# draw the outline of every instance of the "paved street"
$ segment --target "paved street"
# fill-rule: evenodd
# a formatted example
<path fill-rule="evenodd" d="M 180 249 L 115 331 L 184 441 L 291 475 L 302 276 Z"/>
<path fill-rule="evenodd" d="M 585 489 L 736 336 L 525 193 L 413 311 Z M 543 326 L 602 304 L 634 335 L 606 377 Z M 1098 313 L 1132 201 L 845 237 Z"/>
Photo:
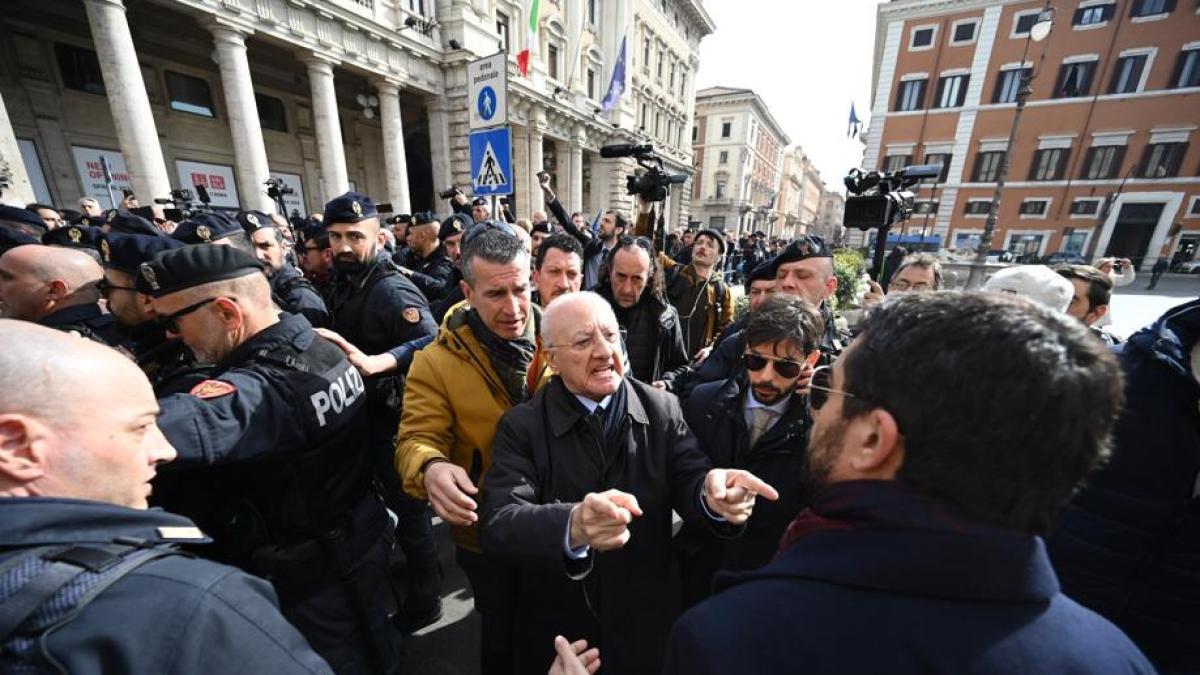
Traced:
<path fill-rule="evenodd" d="M 1111 315 L 1114 323 L 1110 328 L 1114 333 L 1124 338 L 1155 320 L 1170 308 L 1196 298 L 1200 293 L 1200 275 L 1167 274 L 1162 277 L 1156 289 L 1152 291 L 1145 290 L 1151 276 L 1147 273 L 1139 273 L 1134 283 L 1123 288 L 1116 289 L 1111 305 Z"/>

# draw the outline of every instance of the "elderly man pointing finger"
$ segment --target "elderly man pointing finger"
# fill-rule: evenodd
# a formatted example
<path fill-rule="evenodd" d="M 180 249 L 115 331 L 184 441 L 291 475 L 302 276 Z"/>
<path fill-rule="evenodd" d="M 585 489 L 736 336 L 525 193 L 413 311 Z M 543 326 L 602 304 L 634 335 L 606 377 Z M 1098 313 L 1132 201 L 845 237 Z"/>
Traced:
<path fill-rule="evenodd" d="M 713 469 L 692 435 L 673 396 L 628 377 L 620 330 L 610 305 L 594 292 L 566 294 L 552 302 L 543 315 L 542 341 L 555 377 L 526 403 L 514 407 L 499 423 L 493 445 L 493 464 L 484 481 L 481 537 L 485 556 L 516 564 L 520 571 L 515 624 L 511 627 L 516 672 L 537 672 L 554 658 L 553 641 L 557 633 L 585 639 L 603 652 L 607 670 L 616 673 L 656 673 L 661 669 L 665 637 L 678 610 L 679 591 L 671 553 L 672 509 L 693 524 L 727 537 L 739 535 L 757 496 L 774 500 L 778 495 L 773 488 L 746 471 Z"/>

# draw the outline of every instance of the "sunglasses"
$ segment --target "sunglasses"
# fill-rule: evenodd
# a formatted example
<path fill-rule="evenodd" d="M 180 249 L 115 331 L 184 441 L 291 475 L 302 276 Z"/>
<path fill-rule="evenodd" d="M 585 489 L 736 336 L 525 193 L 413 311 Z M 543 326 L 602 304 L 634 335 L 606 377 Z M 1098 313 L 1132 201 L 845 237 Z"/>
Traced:
<path fill-rule="evenodd" d="M 828 400 L 830 394 L 836 394 L 852 398 L 857 398 L 854 394 L 841 390 L 832 387 L 832 371 L 831 366 L 825 365 L 815 369 L 812 374 L 809 385 L 809 393 L 807 397 L 807 402 L 810 418 L 813 412 L 822 408 Z"/>
<path fill-rule="evenodd" d="M 220 298 L 213 297 L 188 306 L 178 311 L 168 315 L 161 315 L 155 318 L 159 325 L 165 330 L 172 333 L 179 333 L 179 327 L 177 321 L 184 316 L 193 312 L 206 305 L 215 301 Z"/>
<path fill-rule="evenodd" d="M 122 286 L 113 284 L 106 279 L 101 278 L 96 284 L 96 287 L 101 296 L 105 298 L 109 297 L 112 291 L 118 290 L 133 291 L 137 291 L 136 287 Z"/>
<path fill-rule="evenodd" d="M 805 364 L 796 361 L 766 357 L 751 353 L 743 353 L 743 363 L 749 371 L 756 372 L 763 370 L 770 362 L 776 374 L 786 379 L 798 378 Z"/>

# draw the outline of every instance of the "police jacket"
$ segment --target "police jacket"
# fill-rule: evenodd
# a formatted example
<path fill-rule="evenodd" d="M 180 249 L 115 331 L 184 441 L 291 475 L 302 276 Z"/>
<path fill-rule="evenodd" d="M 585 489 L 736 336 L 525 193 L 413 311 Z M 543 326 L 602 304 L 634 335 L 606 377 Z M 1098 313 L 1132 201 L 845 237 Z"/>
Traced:
<path fill-rule="evenodd" d="M 285 265 L 270 277 L 270 284 L 274 301 L 286 312 L 305 316 L 313 327 L 325 327 L 329 325 L 329 316 L 323 299 L 318 291 L 296 268 L 289 264 Z"/>
<path fill-rule="evenodd" d="M 113 347 L 125 346 L 127 339 L 117 328 L 112 315 L 103 313 L 97 304 L 92 303 L 63 308 L 45 316 L 38 322 L 43 325 L 61 331 L 75 333 L 82 337 Z"/>
<path fill-rule="evenodd" d="M 267 576 L 277 556 L 320 557 L 304 547 L 342 525 L 369 498 L 371 467 L 365 444 L 365 390 L 362 378 L 336 345 L 317 336 L 304 317 L 284 314 L 279 322 L 253 336 L 214 367 L 210 377 L 187 393 L 160 399 L 159 426 L 178 452 L 178 459 L 160 472 L 164 477 L 174 474 L 173 467 L 208 480 L 206 488 L 216 490 L 216 500 L 195 519 L 218 543 L 222 559 Z M 171 495 L 162 495 L 164 506 L 171 506 Z M 363 531 L 360 535 L 368 540 L 375 534 Z"/>
<path fill-rule="evenodd" d="M 626 349 L 632 374 L 638 380 L 650 383 L 662 380 L 669 382 L 679 373 L 686 369 L 689 362 L 678 313 L 672 305 L 659 300 L 646 291 L 633 307 L 625 309 L 619 306 L 613 297 L 609 283 L 602 283 L 596 291 L 610 303 L 621 328 L 626 331 Z"/>
<path fill-rule="evenodd" d="M 408 249 L 396 254 L 396 263 L 412 272 L 408 276 L 409 280 L 422 292 L 430 303 L 444 297 L 450 290 L 450 286 L 454 279 L 454 265 L 441 244 L 427 257 L 420 257 L 414 249 Z"/>
<path fill-rule="evenodd" d="M 191 350 L 180 339 L 168 339 L 163 330 L 155 321 L 149 321 L 129 331 L 132 339 L 131 355 L 149 380 L 157 397 L 186 392 L 207 377 L 210 365 L 197 363 Z"/>
<path fill-rule="evenodd" d="M 232 567 L 189 556 L 171 555 L 146 562 L 105 589 L 73 619 L 45 636 L 44 651 L 62 665 L 62 671 L 80 675 L 121 672 L 133 675 L 179 675 L 217 673 L 327 674 L 332 672 L 291 624 L 282 617 L 271 584 Z M 137 510 L 98 502 L 56 498 L 0 498 L 0 567 L 24 550 L 45 545 L 105 545 L 122 536 L 164 546 L 173 541 L 168 534 L 194 526 L 188 519 L 158 510 Z M 52 672 L 33 636 L 24 633 L 25 646 L 48 672 Z M 0 655 L 0 671 L 16 671 L 11 642 Z"/>

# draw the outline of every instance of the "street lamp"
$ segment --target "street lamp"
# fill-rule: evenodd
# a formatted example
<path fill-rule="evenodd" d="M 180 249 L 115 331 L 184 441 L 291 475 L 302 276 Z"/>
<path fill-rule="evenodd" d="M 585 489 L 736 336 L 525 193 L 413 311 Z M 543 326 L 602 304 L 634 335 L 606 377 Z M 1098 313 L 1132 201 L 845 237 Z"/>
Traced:
<path fill-rule="evenodd" d="M 1000 201 L 1011 162 L 1012 149 L 1027 100 L 1032 92 L 1031 82 L 1038 75 L 1031 69 L 1027 77 L 1024 67 L 1031 43 L 1044 41 L 1050 34 L 1055 19 L 1055 10 L 1051 5 L 1051 0 L 1047 0 L 1028 34 L 1021 61 L 1021 78 L 1016 98 L 1016 106 L 1011 131 L 1007 140 L 1005 152 L 998 171 L 997 181 L 986 222 L 966 284 L 968 290 L 976 289 L 982 284 L 987 256 L 991 249 Z"/>

